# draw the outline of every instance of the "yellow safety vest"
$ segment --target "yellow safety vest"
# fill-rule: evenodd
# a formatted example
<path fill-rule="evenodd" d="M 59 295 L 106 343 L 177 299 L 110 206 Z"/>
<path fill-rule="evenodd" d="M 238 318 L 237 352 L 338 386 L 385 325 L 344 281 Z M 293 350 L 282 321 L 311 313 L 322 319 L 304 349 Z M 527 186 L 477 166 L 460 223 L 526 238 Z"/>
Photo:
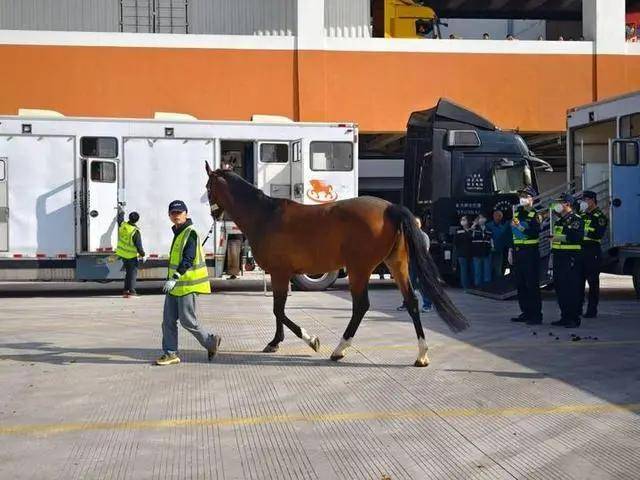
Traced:
<path fill-rule="evenodd" d="M 196 234 L 196 256 L 192 266 L 178 279 L 175 287 L 169 293 L 174 296 L 184 296 L 191 293 L 210 294 L 211 290 L 204 253 L 199 237 L 194 227 L 190 225 L 174 238 L 171 248 L 169 259 L 168 278 L 171 279 L 176 272 L 177 274 L 177 269 L 182 260 L 184 247 L 192 231 Z"/>
<path fill-rule="evenodd" d="M 571 244 L 556 240 L 552 242 L 552 250 L 565 250 L 580 251 L 582 248 L 580 244 Z M 565 224 L 559 225 L 554 225 L 554 229 L 553 232 L 554 236 L 559 235 L 563 235 L 565 230 Z"/>
<path fill-rule="evenodd" d="M 512 228 L 513 244 L 517 246 L 526 245 L 538 245 L 540 242 L 539 238 L 531 238 L 526 235 L 517 229 Z M 526 210 L 522 211 L 525 217 L 524 221 L 532 221 L 536 216 L 537 214 L 534 209 L 529 211 Z M 518 211 L 514 212 L 514 218 L 519 219 L 517 220 L 522 221 L 519 209 Z"/>
<path fill-rule="evenodd" d="M 133 242 L 133 237 L 135 232 L 139 231 L 138 227 L 127 222 L 122 222 L 118 230 L 118 243 L 116 251 L 117 256 L 124 259 L 132 259 L 137 258 L 138 252 Z"/>
<path fill-rule="evenodd" d="M 599 223 L 604 216 L 602 212 L 598 209 L 591 212 L 585 212 L 580 215 L 584 222 L 584 240 L 586 243 L 590 242 L 597 243 L 601 243 L 601 239 L 592 237 L 591 234 L 596 232 L 596 228 L 592 226 L 592 222 L 597 219 Z M 602 226 L 606 225 L 606 223 L 601 223 Z"/>

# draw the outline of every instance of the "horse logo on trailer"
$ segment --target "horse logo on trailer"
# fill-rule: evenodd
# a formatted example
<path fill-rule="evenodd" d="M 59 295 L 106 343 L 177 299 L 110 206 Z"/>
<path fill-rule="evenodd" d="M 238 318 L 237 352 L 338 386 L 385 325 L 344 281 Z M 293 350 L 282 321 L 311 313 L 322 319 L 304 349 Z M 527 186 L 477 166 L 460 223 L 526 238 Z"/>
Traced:
<path fill-rule="evenodd" d="M 328 203 L 337 200 L 338 196 L 334 189 L 332 185 L 328 184 L 322 180 L 312 179 L 314 180 L 310 180 L 311 189 L 307 190 L 307 195 L 309 199 L 317 203 Z"/>

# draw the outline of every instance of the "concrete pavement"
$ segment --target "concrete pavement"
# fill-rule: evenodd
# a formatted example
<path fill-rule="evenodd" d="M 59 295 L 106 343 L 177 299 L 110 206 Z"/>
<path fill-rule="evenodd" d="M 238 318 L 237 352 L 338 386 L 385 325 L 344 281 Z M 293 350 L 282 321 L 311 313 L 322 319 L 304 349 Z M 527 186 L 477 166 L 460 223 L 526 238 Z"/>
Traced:
<path fill-rule="evenodd" d="M 217 293 L 200 299 L 201 321 L 223 336 L 220 354 L 212 364 L 188 332 L 180 330 L 181 365 L 157 368 L 151 364 L 159 353 L 162 298 L 153 284 L 142 288 L 150 293 L 136 300 L 120 299 L 109 286 L 76 290 L 40 291 L 34 285 L 0 286 L 0 371 L 0 478 L 85 479 L 89 478 L 352 479 L 502 479 L 627 479 L 640 477 L 640 374 L 640 307 L 626 278 L 610 277 L 604 283 L 601 315 L 573 333 L 582 338 L 574 342 L 570 331 L 544 326 L 532 328 L 507 322 L 517 309 L 516 302 L 500 302 L 450 291 L 454 300 L 471 319 L 473 328 L 454 336 L 434 314 L 423 315 L 433 364 L 420 370 L 411 366 L 417 353 L 414 329 L 407 314 L 395 311 L 400 295 L 388 282 L 377 282 L 370 294 L 372 306 L 344 360 L 336 364 L 327 359 L 348 322 L 351 305 L 343 282 L 336 290 L 320 293 L 294 292 L 288 302 L 288 316 L 322 340 L 322 351 L 316 354 L 289 333 L 278 354 L 258 353 L 275 332 L 270 299 L 260 292 L 260 282 L 216 283 Z M 554 296 L 545 293 L 545 323 L 558 318 Z"/>

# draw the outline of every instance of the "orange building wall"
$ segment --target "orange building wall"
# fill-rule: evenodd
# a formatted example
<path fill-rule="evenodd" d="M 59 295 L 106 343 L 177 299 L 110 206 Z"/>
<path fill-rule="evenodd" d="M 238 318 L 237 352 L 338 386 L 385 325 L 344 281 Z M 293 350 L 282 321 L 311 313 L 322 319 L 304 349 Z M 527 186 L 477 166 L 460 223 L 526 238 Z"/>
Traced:
<path fill-rule="evenodd" d="M 440 96 L 445 96 L 482 114 L 503 128 L 518 128 L 522 131 L 559 131 L 565 129 L 565 113 L 568 108 L 609 96 L 640 89 L 640 56 L 602 56 L 576 55 L 481 54 L 239 50 L 36 46 L 0 46 L 0 61 L 3 66 L 0 114 L 15 114 L 19 107 L 53 109 L 70 116 L 151 117 L 156 110 L 189 113 L 203 119 L 223 119 L 246 120 L 254 113 L 282 115 L 305 121 L 356 121 L 363 132 L 386 132 L 403 131 L 410 111 L 432 107 Z"/>
<path fill-rule="evenodd" d="M 68 116 L 149 117 L 156 111 L 169 111 L 187 113 L 203 119 L 249 119 L 254 112 L 294 117 L 294 53 L 290 51 L 254 51 L 187 49 L 13 46 L 0 46 L 0 62 L 4 67 L 1 81 L 0 114 L 15 114 L 18 108 L 42 108 L 56 110 Z"/>

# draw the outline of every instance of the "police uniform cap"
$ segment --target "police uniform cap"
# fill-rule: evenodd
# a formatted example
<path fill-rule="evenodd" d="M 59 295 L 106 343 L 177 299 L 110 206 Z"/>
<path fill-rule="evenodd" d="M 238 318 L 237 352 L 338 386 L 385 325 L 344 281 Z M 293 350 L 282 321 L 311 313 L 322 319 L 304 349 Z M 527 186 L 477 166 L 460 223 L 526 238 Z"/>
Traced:
<path fill-rule="evenodd" d="M 520 190 L 518 190 L 518 194 L 521 196 L 528 196 L 535 197 L 539 194 L 538 193 L 532 186 L 528 186 Z"/>
<path fill-rule="evenodd" d="M 587 190 L 583 192 L 582 191 L 581 198 L 587 199 L 596 200 L 597 200 L 597 195 L 596 193 L 592 191 Z"/>
<path fill-rule="evenodd" d="M 559 195 L 558 200 L 559 201 L 563 203 L 567 203 L 571 204 L 575 203 L 575 199 L 571 194 L 567 193 L 563 193 Z"/>

